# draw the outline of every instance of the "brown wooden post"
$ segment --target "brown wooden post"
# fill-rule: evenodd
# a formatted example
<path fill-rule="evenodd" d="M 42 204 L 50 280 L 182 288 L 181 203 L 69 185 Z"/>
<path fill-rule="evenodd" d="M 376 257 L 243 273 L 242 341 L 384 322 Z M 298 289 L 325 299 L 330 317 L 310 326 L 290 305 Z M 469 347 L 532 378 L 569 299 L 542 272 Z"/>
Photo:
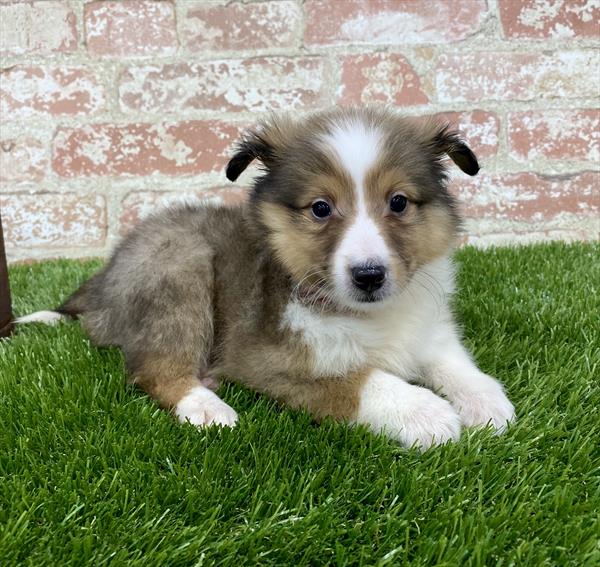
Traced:
<path fill-rule="evenodd" d="M 9 335 L 12 329 L 12 316 L 11 301 L 8 277 L 8 272 L 4 246 L 3 232 L 2 229 L 1 214 L 0 217 L 0 337 L 5 337 Z"/>

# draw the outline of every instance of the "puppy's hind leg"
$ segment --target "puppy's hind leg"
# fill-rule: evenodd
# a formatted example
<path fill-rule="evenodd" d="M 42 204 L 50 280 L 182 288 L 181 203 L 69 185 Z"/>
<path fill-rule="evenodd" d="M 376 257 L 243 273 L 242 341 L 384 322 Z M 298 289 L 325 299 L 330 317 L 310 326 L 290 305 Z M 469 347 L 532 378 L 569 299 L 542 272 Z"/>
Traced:
<path fill-rule="evenodd" d="M 194 425 L 200 427 L 214 424 L 224 426 L 233 426 L 237 421 L 237 413 L 206 386 L 212 381 L 210 376 L 198 376 L 198 369 L 188 361 L 166 355 L 159 355 L 147 353 L 139 353 L 127 358 L 127 363 L 133 382 L 145 391 L 163 407 L 171 410 L 181 422 L 189 422 Z"/>
<path fill-rule="evenodd" d="M 171 226 L 151 250 L 132 247 L 133 258 L 117 259 L 115 275 L 108 273 L 106 287 L 112 286 L 112 297 L 117 300 L 111 305 L 110 327 L 125 355 L 126 364 L 133 382 L 145 391 L 163 407 L 170 410 L 183 422 L 188 421 L 197 426 L 216 424 L 231 426 L 237 421 L 237 414 L 210 389 L 210 367 L 214 340 L 213 305 L 214 277 L 211 249 L 197 236 L 191 243 L 187 234 L 178 235 Z M 129 265 L 136 265 L 135 272 L 128 271 Z M 153 234 L 148 238 L 159 238 Z"/>
<path fill-rule="evenodd" d="M 234 426 L 238 414 L 209 389 L 216 386 L 208 369 L 213 336 L 212 319 L 211 288 L 207 286 L 207 279 L 201 278 L 195 285 L 189 280 L 186 289 L 178 289 L 185 278 L 181 277 L 177 283 L 163 280 L 163 289 L 149 292 L 136 298 L 144 307 L 146 314 L 137 319 L 137 323 L 130 326 L 128 340 L 122 344 L 128 370 L 133 382 L 145 391 L 163 407 L 172 411 L 181 422 L 187 421 L 197 426 L 216 424 L 224 426 Z M 173 302 L 172 297 L 179 297 Z"/>

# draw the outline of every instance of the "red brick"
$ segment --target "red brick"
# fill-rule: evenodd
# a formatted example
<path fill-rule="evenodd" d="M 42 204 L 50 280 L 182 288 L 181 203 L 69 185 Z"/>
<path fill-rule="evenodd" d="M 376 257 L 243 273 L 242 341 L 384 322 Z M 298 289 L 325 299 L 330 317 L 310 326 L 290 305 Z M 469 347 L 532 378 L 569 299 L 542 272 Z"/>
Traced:
<path fill-rule="evenodd" d="M 499 0 L 500 18 L 504 36 L 508 38 L 526 38 L 530 39 L 596 37 L 600 37 L 600 4 L 595 0 Z"/>
<path fill-rule="evenodd" d="M 106 233 L 106 209 L 103 197 L 96 195 L 82 195 L 71 193 L 62 193 L 23 194 L 12 194 L 0 195 L 0 202 L 7 245 L 18 247 L 77 247 L 103 245 Z"/>
<path fill-rule="evenodd" d="M 0 181 L 35 181 L 43 178 L 49 161 L 48 156 L 48 149 L 42 141 L 28 136 L 22 136 L 15 138 L 8 138 L 0 140 Z"/>
<path fill-rule="evenodd" d="M 480 175 L 473 178 L 456 180 L 451 186 L 462 201 L 466 215 L 471 218 L 501 220 L 528 221 L 550 221 L 565 214 L 585 218 L 593 218 L 600 213 L 600 173 L 588 171 L 576 174 L 546 176 L 533 173 L 522 173 L 498 175 Z"/>
<path fill-rule="evenodd" d="M 214 5 L 204 2 L 198 2 L 189 7 L 183 25 L 183 33 L 187 47 L 192 51 L 221 50 L 241 50 L 293 46 L 302 23 L 302 16 L 300 8 L 295 2 L 286 0 L 255 3 L 234 2 L 226 5 Z"/>
<path fill-rule="evenodd" d="M 510 114 L 508 125 L 509 143 L 511 155 L 519 160 L 529 160 L 538 158 L 590 160 L 596 162 L 600 161 L 599 141 L 600 137 L 600 111 L 596 109 L 586 110 L 556 110 L 519 112 Z"/>
<path fill-rule="evenodd" d="M 53 144 L 53 170 L 62 177 L 92 176 L 141 176 L 159 173 L 170 175 L 185 175 L 224 170 L 231 144 L 238 137 L 239 129 L 235 126 L 216 121 L 188 121 L 184 122 L 153 125 L 144 123 L 128 124 L 96 124 L 73 128 L 59 128 Z"/>
<path fill-rule="evenodd" d="M 35 66 L 14 66 L 1 71 L 0 94 L 0 112 L 4 120 L 20 119 L 38 115 L 80 115 L 93 113 L 101 109 L 105 102 L 104 90 L 89 70 L 79 67 L 54 67 L 50 68 Z"/>
<path fill-rule="evenodd" d="M 221 205 L 233 205 L 243 202 L 247 195 L 247 189 L 240 185 L 229 185 L 231 186 L 219 187 L 201 191 L 179 192 L 171 192 L 157 191 L 153 192 L 143 191 L 132 192 L 126 196 L 121 205 L 122 212 L 119 218 L 119 231 L 122 236 L 143 218 L 161 208 L 170 205 L 183 202 L 196 202 L 200 200 L 210 206 Z"/>
<path fill-rule="evenodd" d="M 435 116 L 441 122 L 447 121 L 454 128 L 459 130 L 468 144 L 477 156 L 479 158 L 487 158 L 496 155 L 498 147 L 499 117 L 494 113 L 481 110 L 476 110 L 468 112 L 450 112 L 440 113 Z"/>
<path fill-rule="evenodd" d="M 342 44 L 346 43 L 361 44 L 387 44 L 394 45 L 405 44 L 442 43 L 462 40 L 474 33 L 479 29 L 487 11 L 486 0 L 445 0 L 441 2 L 430 2 L 426 6 L 422 0 L 308 0 L 305 5 L 307 23 L 305 29 L 305 43 L 311 45 Z"/>
<path fill-rule="evenodd" d="M 129 67 L 121 76 L 119 87 L 121 108 L 155 112 L 180 111 L 190 109 L 203 109 L 223 111 L 266 111 L 276 109 L 294 109 L 309 108 L 319 104 L 324 98 L 325 62 L 320 58 L 289 58 L 274 57 L 240 60 L 224 60 L 193 64 L 181 63 L 159 66 L 153 65 Z"/>
<path fill-rule="evenodd" d="M 428 98 L 422 89 L 419 76 L 410 64 L 402 55 L 391 53 L 376 53 L 371 55 L 351 55 L 342 58 L 342 73 L 341 86 L 338 91 L 338 99 L 341 104 L 386 103 L 404 106 L 428 103 Z"/>
<path fill-rule="evenodd" d="M 175 53 L 178 47 L 174 6 L 172 2 L 166 1 L 136 0 L 123 0 L 121 1 L 96 1 L 85 4 L 84 13 L 86 45 L 89 52 L 93 55 L 104 57 L 169 55 Z"/>
<path fill-rule="evenodd" d="M 440 56 L 435 76 L 438 101 L 443 102 L 493 100 L 523 100 L 571 97 L 596 97 L 600 88 L 600 74 L 592 71 L 597 69 L 598 63 L 597 52 L 590 50 L 574 50 L 570 51 L 525 53 L 505 52 L 484 52 L 453 54 L 444 54 Z"/>
<path fill-rule="evenodd" d="M 36 54 L 47 55 L 45 54 L 71 52 L 77 49 L 77 39 L 76 18 L 75 14 L 67 2 L 46 0 L 29 3 L 20 2 L 0 5 L 0 55 L 11 55 Z"/>

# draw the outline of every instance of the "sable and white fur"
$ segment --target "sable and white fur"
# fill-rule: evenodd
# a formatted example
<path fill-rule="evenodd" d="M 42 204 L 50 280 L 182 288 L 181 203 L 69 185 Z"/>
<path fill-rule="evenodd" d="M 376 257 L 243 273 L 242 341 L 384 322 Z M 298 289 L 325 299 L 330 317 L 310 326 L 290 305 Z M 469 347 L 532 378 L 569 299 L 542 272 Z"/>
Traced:
<path fill-rule="evenodd" d="M 238 415 L 212 391 L 217 376 L 240 382 L 294 407 L 308 409 L 317 419 L 329 416 L 385 433 L 407 446 L 427 447 L 459 437 L 461 426 L 490 425 L 501 431 L 515 414 L 499 382 L 479 370 L 462 345 L 447 301 L 453 290 L 452 250 L 461 223 L 453 197 L 447 192 L 444 157 L 449 157 L 470 176 L 478 172 L 477 159 L 456 134 L 430 121 L 403 119 L 390 110 L 338 109 L 295 120 L 288 117 L 271 118 L 243 138 L 226 171 L 232 182 L 256 158 L 264 170 L 255 182 L 249 203 L 231 208 L 205 208 L 188 204 L 165 210 L 145 220 L 126 237 L 103 270 L 88 281 L 55 312 L 41 312 L 19 320 L 53 322 L 62 315 L 78 317 L 96 344 L 121 347 L 132 380 L 180 419 L 198 426 L 211 424 L 234 425 Z M 323 209 L 330 212 L 325 218 L 316 216 L 315 202 Z"/>

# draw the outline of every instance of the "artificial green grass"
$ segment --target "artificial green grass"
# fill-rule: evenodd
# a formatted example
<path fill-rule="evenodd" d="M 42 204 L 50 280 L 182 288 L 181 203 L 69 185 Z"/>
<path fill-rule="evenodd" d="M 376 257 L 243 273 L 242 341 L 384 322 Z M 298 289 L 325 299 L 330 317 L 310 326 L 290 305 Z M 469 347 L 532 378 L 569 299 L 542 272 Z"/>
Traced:
<path fill-rule="evenodd" d="M 465 432 L 460 441 L 424 453 L 400 448 L 386 438 L 331 422 L 315 425 L 306 414 L 291 411 L 242 388 L 227 386 L 221 393 L 242 417 L 235 430 L 201 430 L 179 425 L 141 393 L 124 385 L 121 353 L 93 347 L 75 322 L 51 328 L 36 324 L 21 328 L 10 341 L 0 342 L 0 564 L 37 565 L 399 565 L 595 566 L 600 564 L 600 365 L 598 318 L 600 311 L 600 246 L 555 244 L 508 249 L 461 250 L 457 256 L 461 266 L 456 305 L 469 345 L 482 369 L 502 379 L 517 410 L 518 422 L 499 438 L 484 430 Z M 56 261 L 10 269 L 16 314 L 54 306 L 100 265 L 98 261 Z"/>

